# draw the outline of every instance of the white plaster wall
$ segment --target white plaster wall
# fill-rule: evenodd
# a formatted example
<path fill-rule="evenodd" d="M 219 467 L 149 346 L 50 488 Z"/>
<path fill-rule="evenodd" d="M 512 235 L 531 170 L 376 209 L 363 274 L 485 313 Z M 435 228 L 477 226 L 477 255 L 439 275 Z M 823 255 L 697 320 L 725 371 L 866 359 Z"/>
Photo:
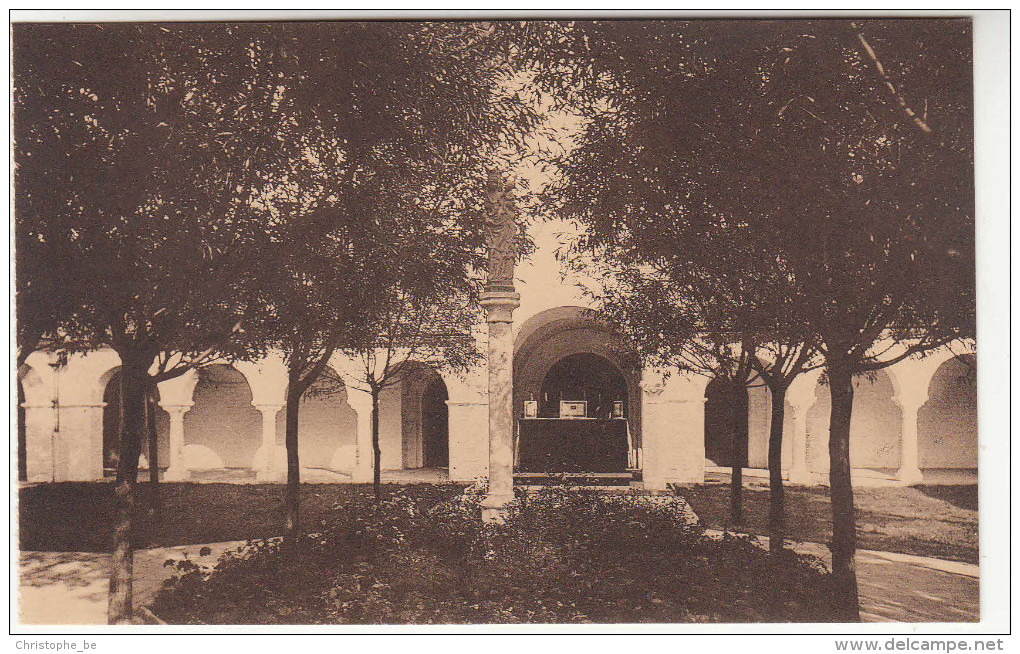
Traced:
<path fill-rule="evenodd" d="M 320 378 L 302 396 L 299 412 L 298 450 L 300 467 L 330 469 L 339 464 L 344 471 L 349 471 L 353 465 L 353 460 L 343 461 L 344 457 L 334 460 L 338 448 L 356 448 L 358 414 L 347 404 L 347 393 L 341 381 L 336 378 Z M 285 446 L 286 410 L 281 408 L 276 417 L 276 441 L 279 446 Z"/>

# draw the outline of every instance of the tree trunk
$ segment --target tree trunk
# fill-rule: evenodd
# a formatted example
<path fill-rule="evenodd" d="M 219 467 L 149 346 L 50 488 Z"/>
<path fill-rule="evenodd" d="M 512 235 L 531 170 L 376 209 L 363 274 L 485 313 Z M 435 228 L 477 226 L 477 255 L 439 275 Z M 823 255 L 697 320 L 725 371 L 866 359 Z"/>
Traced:
<path fill-rule="evenodd" d="M 731 508 L 730 514 L 731 524 L 738 526 L 743 524 L 742 481 L 742 469 L 746 463 L 746 457 L 748 437 L 748 394 L 746 386 L 742 383 L 734 383 L 731 390 L 732 425 L 731 462 L 731 486 L 730 490 Z"/>
<path fill-rule="evenodd" d="M 26 401 L 22 385 L 19 380 L 17 384 L 17 432 L 18 480 L 24 482 L 28 482 L 27 469 L 27 443 L 26 420 L 26 412 L 23 405 Z"/>
<path fill-rule="evenodd" d="M 785 535 L 785 518 L 784 491 L 782 475 L 782 446 L 785 415 L 785 402 L 786 386 L 770 388 L 772 405 L 768 453 L 770 502 L 769 517 L 770 555 L 777 557 L 782 554 Z"/>
<path fill-rule="evenodd" d="M 371 424 L 372 434 L 373 460 L 373 488 L 375 497 L 377 501 L 381 499 L 381 472 L 380 468 L 381 458 L 381 453 L 379 427 L 379 389 L 372 389 L 371 393 L 372 399 Z"/>
<path fill-rule="evenodd" d="M 115 486 L 115 517 L 108 603 L 108 624 L 130 624 L 133 619 L 132 592 L 133 554 L 131 539 L 132 523 L 140 450 L 145 431 L 145 407 L 148 384 L 147 369 L 150 362 L 141 357 L 122 354 L 121 379 L 121 408 L 122 414 L 118 465 Z"/>
<path fill-rule="evenodd" d="M 855 622 L 860 620 L 857 582 L 854 559 L 856 533 L 849 445 L 853 395 L 852 374 L 848 369 L 830 365 L 828 371 L 831 399 L 829 452 L 830 458 L 830 499 L 833 519 L 832 558 L 832 575 L 838 620 Z"/>
<path fill-rule="evenodd" d="M 287 479 L 285 497 L 286 531 L 289 536 L 297 536 L 300 532 L 300 469 L 299 464 L 298 441 L 299 409 L 302 390 L 297 384 L 297 380 L 292 378 L 288 386 L 285 411 L 285 444 L 287 459 Z M 271 451 L 267 456 L 273 456 Z"/>
<path fill-rule="evenodd" d="M 156 422 L 156 402 L 154 393 L 148 393 L 146 407 L 146 416 L 148 445 L 150 500 L 149 511 L 150 525 L 154 524 L 158 519 L 161 507 L 158 448 L 158 432 Z"/>

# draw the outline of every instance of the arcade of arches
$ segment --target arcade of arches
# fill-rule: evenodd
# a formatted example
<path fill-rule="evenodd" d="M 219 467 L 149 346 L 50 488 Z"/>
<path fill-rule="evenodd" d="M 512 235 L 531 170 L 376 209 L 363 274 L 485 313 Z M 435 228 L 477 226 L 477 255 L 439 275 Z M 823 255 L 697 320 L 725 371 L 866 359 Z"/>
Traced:
<path fill-rule="evenodd" d="M 669 483 L 702 481 L 706 471 L 730 466 L 732 451 L 731 417 L 726 399 L 708 379 L 640 366 L 622 338 L 606 326 L 588 318 L 582 307 L 563 306 L 534 313 L 516 326 L 513 358 L 516 468 L 521 472 L 641 473 L 646 488 L 665 488 Z M 976 358 L 972 351 L 946 351 L 918 360 L 907 360 L 855 382 L 850 461 L 859 479 L 879 479 L 902 483 L 975 481 L 977 464 Z M 167 480 L 201 479 L 204 471 L 233 470 L 263 481 L 280 481 L 285 473 L 284 429 L 285 365 L 277 355 L 260 361 L 212 365 L 159 384 L 154 414 L 158 464 Z M 118 358 L 111 350 L 73 356 L 59 368 L 42 352 L 33 353 L 17 374 L 19 477 L 31 481 L 103 479 L 114 468 L 119 425 Z M 424 364 L 414 364 L 400 382 L 380 395 L 380 436 L 383 470 L 426 468 L 446 469 L 451 480 L 469 481 L 488 474 L 486 376 L 484 365 L 464 375 L 452 375 Z M 370 395 L 341 381 L 353 363 L 339 358 L 303 397 L 300 415 L 299 459 L 304 469 L 322 471 L 330 480 L 371 480 Z M 783 457 L 785 475 L 794 483 L 824 483 L 827 475 L 828 391 L 817 372 L 800 376 L 788 392 Z M 771 398 L 766 388 L 749 389 L 747 443 L 740 448 L 743 466 L 765 468 Z"/>

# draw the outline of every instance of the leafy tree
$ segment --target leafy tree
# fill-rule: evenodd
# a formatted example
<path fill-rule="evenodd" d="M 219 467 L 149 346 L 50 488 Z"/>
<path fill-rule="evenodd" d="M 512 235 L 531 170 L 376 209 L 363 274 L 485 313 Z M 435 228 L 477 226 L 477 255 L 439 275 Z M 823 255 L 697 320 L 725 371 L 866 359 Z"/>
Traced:
<path fill-rule="evenodd" d="M 727 320 L 723 331 L 769 345 L 787 363 L 768 373 L 764 355 L 757 357 L 758 373 L 775 385 L 805 368 L 816 350 L 824 362 L 833 402 L 830 420 L 830 483 L 833 514 L 833 577 L 845 620 L 858 619 L 854 566 L 854 519 L 849 457 L 852 378 L 973 334 L 974 293 L 969 24 L 965 21 L 842 21 L 578 23 L 561 27 L 549 41 L 551 54 L 537 80 L 558 93 L 585 123 L 576 148 L 558 163 L 564 181 L 550 193 L 565 214 L 583 221 L 596 248 L 631 247 L 656 271 L 674 262 L 693 263 L 712 284 L 706 288 L 739 313 L 751 306 L 754 320 Z"/>
<path fill-rule="evenodd" d="M 478 320 L 477 302 L 478 280 L 465 273 L 465 260 L 450 255 L 464 251 L 462 243 L 452 242 L 438 234 L 424 240 L 412 233 L 410 239 L 402 240 L 400 261 L 394 261 L 390 281 L 375 288 L 374 306 L 380 309 L 361 342 L 348 350 L 361 362 L 357 376 L 346 380 L 354 387 L 369 393 L 372 399 L 371 424 L 373 459 L 373 488 L 377 500 L 381 498 L 381 452 L 379 422 L 379 402 L 382 391 L 402 383 L 416 373 L 416 366 L 422 364 L 435 368 L 464 371 L 481 356 L 473 329 Z"/>
<path fill-rule="evenodd" d="M 263 245 L 256 212 L 251 211 L 251 187 L 258 164 L 278 147 L 275 130 L 252 129 L 274 120 L 274 85 L 250 65 L 253 43 L 228 27 L 204 25 L 25 25 L 14 27 L 15 203 L 19 323 L 24 316 L 24 350 L 40 335 L 49 338 L 62 355 L 104 347 L 115 349 L 121 360 L 122 418 L 109 610 L 111 624 L 131 621 L 131 516 L 141 443 L 145 435 L 145 399 L 155 384 L 213 360 L 231 337 L 243 336 L 243 318 L 253 305 L 252 290 L 244 285 Z"/>
<path fill-rule="evenodd" d="M 508 52 L 520 28 L 509 24 L 352 23 L 276 24 L 266 36 L 279 45 L 263 52 L 283 51 L 276 96 L 280 109 L 291 118 L 280 130 L 289 152 L 271 163 L 259 195 L 273 253 L 261 284 L 266 308 L 257 328 L 261 341 L 282 349 L 289 371 L 286 416 L 287 481 L 286 508 L 288 533 L 299 531 L 298 419 L 301 395 L 315 383 L 336 351 L 384 352 L 385 365 L 367 364 L 365 383 L 377 391 L 399 380 L 402 364 L 393 358 L 398 348 L 408 356 L 432 356 L 448 351 L 452 363 L 461 355 L 459 332 L 449 344 L 433 340 L 441 330 L 460 329 L 466 313 L 454 315 L 449 303 L 471 303 L 473 273 L 481 255 L 480 184 L 486 165 L 515 159 L 526 136 L 534 129 L 539 119 L 526 88 L 515 81 L 508 68 Z"/>

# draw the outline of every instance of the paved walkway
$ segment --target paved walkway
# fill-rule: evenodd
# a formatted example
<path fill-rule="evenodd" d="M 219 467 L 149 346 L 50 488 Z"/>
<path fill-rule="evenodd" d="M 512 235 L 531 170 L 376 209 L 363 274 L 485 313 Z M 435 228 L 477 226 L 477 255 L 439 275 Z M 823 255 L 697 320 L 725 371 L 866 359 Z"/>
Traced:
<path fill-rule="evenodd" d="M 979 565 L 920 556 L 872 550 L 857 550 L 856 560 L 862 622 L 979 622 Z M 831 554 L 826 546 L 818 543 L 793 543 L 788 545 L 797 553 L 811 555 L 823 561 L 827 568 L 831 569 Z M 755 536 L 764 549 L 768 547 L 769 537 Z M 715 537 L 722 536 L 720 530 L 706 529 L 706 534 Z"/>
<path fill-rule="evenodd" d="M 866 622 L 972 622 L 979 620 L 978 603 L 979 595 L 978 566 L 926 557 L 862 550 L 857 556 L 862 619 Z M 106 624 L 109 555 L 93 553 L 22 552 L 20 556 L 21 576 L 19 615 L 22 624 Z M 151 602 L 162 583 L 174 573 L 172 567 L 164 566 L 164 561 L 188 558 L 200 566 L 212 567 L 223 552 L 242 547 L 244 541 L 141 550 L 135 552 L 135 606 L 145 606 Z M 793 550 L 815 556 L 830 564 L 827 547 L 814 543 L 796 543 Z M 710 535 L 717 536 L 722 532 L 707 530 Z"/>
<path fill-rule="evenodd" d="M 19 610 L 20 622 L 24 624 L 106 624 L 107 596 L 109 581 L 109 555 L 98 553 L 65 552 L 20 552 L 20 581 Z M 245 546 L 243 541 L 139 550 L 135 552 L 133 593 L 135 606 L 145 606 L 151 603 L 162 584 L 174 574 L 173 568 L 163 564 L 169 560 L 182 560 L 186 557 L 200 566 L 211 568 L 225 551 Z"/>

